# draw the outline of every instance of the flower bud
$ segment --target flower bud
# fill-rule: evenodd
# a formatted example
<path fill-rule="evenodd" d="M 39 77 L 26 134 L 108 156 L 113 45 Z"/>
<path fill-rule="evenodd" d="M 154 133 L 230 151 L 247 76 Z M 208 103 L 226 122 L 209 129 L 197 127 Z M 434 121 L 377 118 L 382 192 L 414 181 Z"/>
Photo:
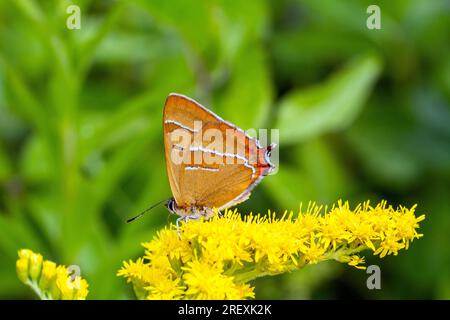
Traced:
<path fill-rule="evenodd" d="M 47 290 L 49 289 L 51 284 L 54 280 L 56 276 L 56 265 L 54 262 L 48 261 L 44 261 L 42 265 L 42 270 L 40 279 L 39 283 L 39 287 L 43 290 Z"/>
<path fill-rule="evenodd" d="M 21 258 L 16 261 L 16 269 L 18 277 L 23 283 L 27 283 L 29 274 L 28 267 L 28 258 Z"/>
<path fill-rule="evenodd" d="M 41 271 L 43 259 L 42 255 L 34 253 L 33 252 L 30 256 L 29 261 L 29 272 L 32 280 L 37 281 L 38 281 Z"/>

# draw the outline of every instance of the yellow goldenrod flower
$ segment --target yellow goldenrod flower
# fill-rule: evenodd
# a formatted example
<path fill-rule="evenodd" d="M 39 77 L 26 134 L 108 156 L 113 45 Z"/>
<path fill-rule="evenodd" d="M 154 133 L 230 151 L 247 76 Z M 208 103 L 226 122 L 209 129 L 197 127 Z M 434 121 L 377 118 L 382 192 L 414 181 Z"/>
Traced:
<path fill-rule="evenodd" d="M 88 284 L 86 280 L 78 276 L 73 277 L 69 274 L 69 270 L 64 266 L 60 265 L 58 266 L 53 262 L 47 260 L 43 261 L 42 255 L 35 253 L 28 249 L 22 249 L 18 251 L 19 258 L 16 263 L 18 278 L 24 283 L 31 287 L 41 299 L 55 299 L 78 300 L 84 300 L 88 293 Z"/>
<path fill-rule="evenodd" d="M 39 281 L 39 287 L 44 290 L 45 290 L 49 289 L 51 285 L 54 280 L 56 273 L 56 265 L 54 262 L 48 261 L 44 261 L 43 264 L 41 277 Z"/>
<path fill-rule="evenodd" d="M 331 259 L 344 263 L 359 269 L 364 269 L 365 257 L 356 254 L 364 250 L 368 250 L 382 258 L 387 255 L 396 255 L 400 249 L 408 249 L 410 242 L 423 236 L 417 232 L 420 221 L 424 220 L 424 215 L 416 217 L 414 213 L 416 206 L 409 209 L 402 207 L 395 209 L 384 201 L 373 208 L 367 201 L 352 210 L 348 204 L 340 201 L 329 209 L 312 203 L 295 217 L 293 213 L 285 212 L 280 219 L 272 212 L 265 216 L 251 214 L 243 218 L 235 211 L 227 210 L 222 218 L 217 215 L 209 220 L 194 221 L 181 224 L 181 240 L 174 226 L 161 230 L 152 241 L 143 244 L 145 255 L 135 261 L 126 261 L 116 275 L 125 277 L 131 283 L 138 298 L 143 299 L 239 299 L 254 298 L 254 289 L 248 282 L 258 277 L 278 274 Z"/>
<path fill-rule="evenodd" d="M 16 267 L 18 278 L 24 283 L 28 281 L 29 273 L 28 263 L 28 259 L 26 258 L 21 258 L 16 261 Z"/>
<path fill-rule="evenodd" d="M 361 264 L 363 264 L 365 263 L 365 259 L 364 257 L 360 257 L 356 255 L 354 255 L 350 257 L 349 256 L 350 260 L 348 263 L 348 265 L 356 267 L 358 269 L 366 270 L 365 269 L 367 268 Z"/>
<path fill-rule="evenodd" d="M 244 292 L 241 290 L 240 286 L 235 283 L 233 277 L 224 274 L 223 267 L 217 264 L 212 264 L 207 261 L 200 261 L 196 259 L 188 263 L 187 266 L 182 268 L 184 271 L 183 280 L 188 289 L 184 293 L 186 298 L 209 299 L 219 300 L 230 299 L 241 299 L 246 297 L 241 296 Z M 252 294 L 253 291 L 244 293 L 247 294 Z"/>
<path fill-rule="evenodd" d="M 177 279 L 172 280 L 170 279 L 164 278 L 159 281 L 156 281 L 154 286 L 145 287 L 149 295 L 145 298 L 156 300 L 176 300 L 183 296 L 185 287 L 179 285 L 180 281 L 181 280 Z"/>

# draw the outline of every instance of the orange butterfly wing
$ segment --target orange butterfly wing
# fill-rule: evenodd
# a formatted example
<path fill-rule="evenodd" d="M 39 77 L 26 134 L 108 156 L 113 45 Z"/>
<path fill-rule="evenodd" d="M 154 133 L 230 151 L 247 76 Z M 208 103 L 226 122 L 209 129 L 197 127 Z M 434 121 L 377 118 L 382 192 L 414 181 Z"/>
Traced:
<path fill-rule="evenodd" d="M 164 140 L 167 171 L 172 192 L 178 207 L 186 209 L 203 207 L 224 209 L 246 200 L 259 181 L 273 169 L 273 165 L 269 161 L 267 155 L 271 147 L 264 148 L 260 147 L 258 141 L 248 136 L 240 129 L 227 122 L 196 102 L 186 97 L 176 94 L 172 94 L 167 98 L 164 110 Z M 205 138 L 208 132 L 212 132 L 222 138 L 222 144 L 211 149 L 211 139 Z"/>

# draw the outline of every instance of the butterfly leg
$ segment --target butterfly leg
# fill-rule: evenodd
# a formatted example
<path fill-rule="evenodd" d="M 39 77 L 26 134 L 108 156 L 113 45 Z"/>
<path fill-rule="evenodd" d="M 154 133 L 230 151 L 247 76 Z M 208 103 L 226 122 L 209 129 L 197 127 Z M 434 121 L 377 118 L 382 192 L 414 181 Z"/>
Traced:
<path fill-rule="evenodd" d="M 180 240 L 181 238 L 179 226 L 179 222 L 181 221 L 185 221 L 186 223 L 190 220 L 197 220 L 201 217 L 197 214 L 193 214 L 191 215 L 187 215 L 179 217 L 176 221 L 176 225 L 178 237 Z"/>
<path fill-rule="evenodd" d="M 185 221 L 188 222 L 190 220 L 198 220 L 200 219 L 200 215 L 196 213 L 194 213 L 194 214 L 186 216 L 185 217 Z"/>
<path fill-rule="evenodd" d="M 179 225 L 179 222 L 183 220 L 185 220 L 185 216 L 180 216 L 182 217 L 177 218 L 176 222 L 176 226 L 178 237 L 181 240 Z"/>

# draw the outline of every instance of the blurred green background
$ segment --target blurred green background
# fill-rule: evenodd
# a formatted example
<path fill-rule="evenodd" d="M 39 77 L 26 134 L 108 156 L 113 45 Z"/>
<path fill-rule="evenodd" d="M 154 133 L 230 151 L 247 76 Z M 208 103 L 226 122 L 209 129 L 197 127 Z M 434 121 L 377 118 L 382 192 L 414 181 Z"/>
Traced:
<path fill-rule="evenodd" d="M 239 206 L 240 212 L 294 209 L 311 200 L 328 205 L 342 198 L 354 205 L 369 198 L 373 203 L 385 198 L 391 204 L 418 205 L 418 212 L 428 214 L 420 230 L 426 235 L 396 257 L 368 257 L 367 263 L 381 265 L 383 290 L 367 290 L 365 272 L 334 262 L 324 263 L 285 275 L 255 281 L 257 298 L 289 299 L 318 298 L 450 298 L 450 3 L 444 0 L 330 1 L 304 0 L 242 1 L 130 0 L 124 1 L 0 0 L 0 298 L 33 298 L 32 292 L 14 276 L 18 248 L 30 248 L 59 263 L 78 265 L 90 284 L 90 299 L 134 298 L 129 285 L 115 275 L 123 260 L 137 257 L 143 250 L 140 243 L 151 239 L 157 230 L 168 224 L 168 212 L 162 206 L 131 225 L 123 222 L 153 203 L 171 196 L 164 165 L 162 129 L 162 107 L 169 92 L 188 94 L 241 128 L 280 128 L 280 164 L 278 173 L 265 179 L 247 202 Z M 367 7 L 375 3 L 381 7 L 382 30 L 370 30 L 366 27 Z M 67 8 L 72 3 L 81 7 L 81 30 L 69 30 L 66 26 Z"/>

